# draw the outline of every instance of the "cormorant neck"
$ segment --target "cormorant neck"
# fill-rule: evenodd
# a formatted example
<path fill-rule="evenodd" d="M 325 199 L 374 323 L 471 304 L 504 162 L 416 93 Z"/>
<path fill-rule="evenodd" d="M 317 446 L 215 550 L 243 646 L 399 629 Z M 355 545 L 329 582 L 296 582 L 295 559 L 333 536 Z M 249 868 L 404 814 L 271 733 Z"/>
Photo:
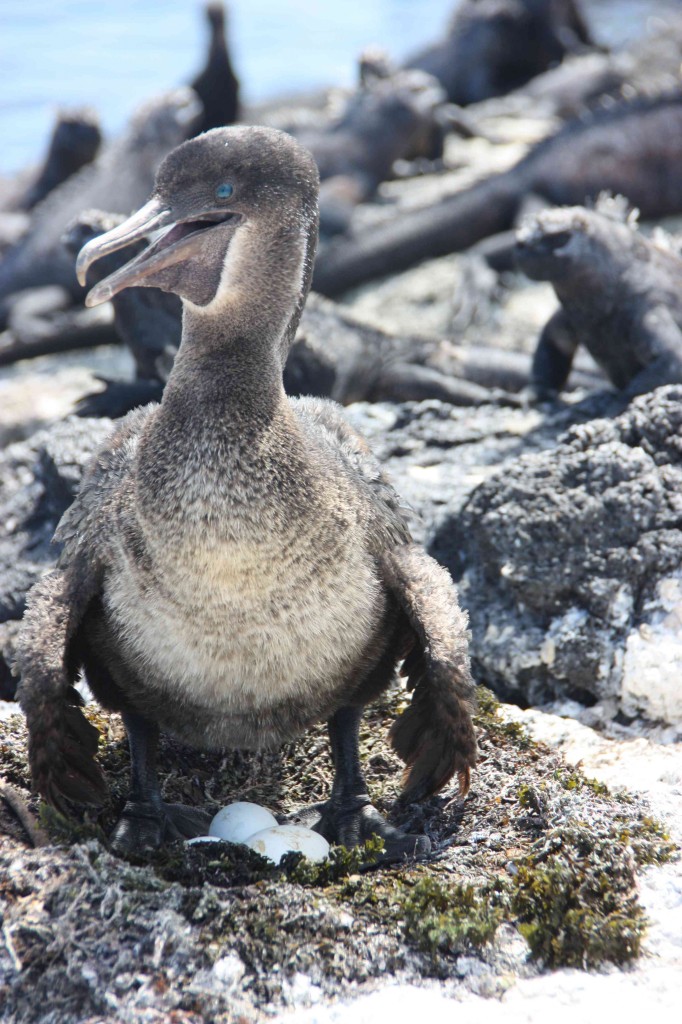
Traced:
<path fill-rule="evenodd" d="M 237 230 L 225 254 L 219 285 L 213 300 L 203 307 L 184 300 L 183 334 L 191 335 L 197 344 L 202 344 L 202 338 L 213 339 L 219 335 L 223 344 L 229 344 L 229 339 L 250 336 L 258 340 L 265 340 L 278 351 L 282 369 L 296 332 L 310 287 L 317 239 L 318 224 L 316 211 L 282 210 L 245 223 Z"/>
<path fill-rule="evenodd" d="M 212 422 L 222 430 L 229 423 L 268 422 L 275 410 L 285 399 L 282 380 L 282 369 L 278 349 L 279 338 L 276 331 L 263 330 L 263 324 L 251 325 L 241 317 L 199 314 L 188 303 L 183 303 L 183 327 L 181 344 L 162 398 L 162 410 L 174 417 L 200 419 L 205 426 Z"/>
<path fill-rule="evenodd" d="M 228 249 L 216 297 L 203 308 L 184 299 L 182 340 L 164 395 L 163 404 L 167 409 L 180 403 L 186 408 L 193 395 L 202 404 L 204 417 L 210 408 L 219 417 L 240 420 L 266 419 L 284 399 L 282 376 L 284 364 L 298 325 L 310 284 L 317 232 L 316 222 L 306 230 L 301 228 L 299 218 L 289 221 L 246 226 L 235 235 Z"/>

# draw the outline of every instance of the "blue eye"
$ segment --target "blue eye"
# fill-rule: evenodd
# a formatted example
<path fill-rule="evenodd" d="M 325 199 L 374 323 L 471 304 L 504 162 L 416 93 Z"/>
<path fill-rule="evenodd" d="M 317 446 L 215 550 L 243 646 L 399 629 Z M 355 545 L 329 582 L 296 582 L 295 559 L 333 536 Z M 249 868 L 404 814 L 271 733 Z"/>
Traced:
<path fill-rule="evenodd" d="M 223 183 L 216 188 L 216 197 L 223 200 L 228 199 L 232 196 L 234 190 L 232 185 L 228 183 Z"/>

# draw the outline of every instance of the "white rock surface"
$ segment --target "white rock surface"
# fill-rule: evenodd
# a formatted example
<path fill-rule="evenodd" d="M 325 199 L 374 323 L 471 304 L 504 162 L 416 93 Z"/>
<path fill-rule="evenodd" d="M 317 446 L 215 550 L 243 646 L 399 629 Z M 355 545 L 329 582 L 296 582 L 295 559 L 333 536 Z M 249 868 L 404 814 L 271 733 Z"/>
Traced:
<path fill-rule="evenodd" d="M 644 610 L 649 620 L 628 636 L 625 651 L 621 689 L 621 699 L 624 711 L 630 716 L 643 715 L 653 721 L 661 721 L 682 727 L 682 577 L 678 574 L 660 581 L 657 588 L 656 599 Z"/>
<path fill-rule="evenodd" d="M 41 427 L 73 413 L 75 404 L 87 394 L 101 390 L 102 384 L 96 379 L 100 376 L 132 380 L 134 373 L 133 360 L 129 352 L 121 346 L 103 346 L 96 349 L 41 357 L 0 368 L 0 441 L 4 446 L 12 441 L 28 438 Z"/>

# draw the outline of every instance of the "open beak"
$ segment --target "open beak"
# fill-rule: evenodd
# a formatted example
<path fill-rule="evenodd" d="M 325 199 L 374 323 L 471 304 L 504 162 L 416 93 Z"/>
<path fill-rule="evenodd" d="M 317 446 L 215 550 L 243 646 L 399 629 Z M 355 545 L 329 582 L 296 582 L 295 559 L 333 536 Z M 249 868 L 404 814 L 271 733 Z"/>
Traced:
<path fill-rule="evenodd" d="M 80 284 L 85 287 L 87 272 L 91 265 L 105 256 L 137 241 L 172 223 L 171 211 L 163 206 L 157 199 L 153 199 L 120 225 L 86 243 L 81 250 L 76 260 L 76 274 Z M 124 287 L 125 283 L 116 288 L 116 279 L 127 274 L 135 260 L 97 285 L 86 298 L 86 305 L 91 306 L 105 301 Z"/>
<path fill-rule="evenodd" d="M 173 211 L 156 198 L 152 200 L 121 224 L 84 245 L 77 258 L 76 271 L 79 282 L 85 286 L 87 272 L 91 265 L 103 257 L 138 241 L 164 228 L 170 229 L 129 262 L 94 286 L 85 298 L 85 305 L 91 307 L 108 300 L 126 287 L 153 286 L 158 273 L 192 256 L 200 247 L 199 240 L 204 231 L 235 217 L 221 213 L 206 212 L 195 218 L 176 220 Z"/>

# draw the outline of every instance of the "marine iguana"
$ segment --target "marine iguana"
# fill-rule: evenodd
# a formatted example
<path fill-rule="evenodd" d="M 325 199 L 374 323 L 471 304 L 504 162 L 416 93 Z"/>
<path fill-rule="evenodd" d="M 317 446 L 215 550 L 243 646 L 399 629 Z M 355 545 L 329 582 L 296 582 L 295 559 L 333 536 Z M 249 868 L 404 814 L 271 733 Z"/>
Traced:
<path fill-rule="evenodd" d="M 60 285 L 76 298 L 84 293 L 76 280 L 72 260 L 61 244 L 61 237 L 68 224 L 85 208 L 105 206 L 115 212 L 126 213 L 140 204 L 151 189 L 156 169 L 169 150 L 193 134 L 201 113 L 200 103 L 191 89 L 182 88 L 150 101 L 139 108 L 123 136 L 106 147 L 97 159 L 57 188 L 35 208 L 29 231 L 16 245 L 5 253 L 0 266 L 0 300 L 19 290 L 51 284 Z"/>
<path fill-rule="evenodd" d="M 672 246 L 664 246 L 641 235 L 623 200 L 603 197 L 595 209 L 572 207 L 542 211 L 519 230 L 516 255 L 519 268 L 532 279 L 550 281 L 562 305 L 542 331 L 533 360 L 532 388 L 542 398 L 561 392 L 570 374 L 573 357 L 579 345 L 584 345 L 615 386 L 629 398 L 666 384 L 682 383 L 682 260 Z"/>
<path fill-rule="evenodd" d="M 435 204 L 408 213 L 350 238 L 334 240 L 319 254 L 313 281 L 314 289 L 333 298 L 359 283 L 402 270 L 424 259 L 467 249 L 484 238 L 510 229 L 523 201 L 535 193 L 554 205 L 578 205 L 606 190 L 625 195 L 646 219 L 682 212 L 682 178 L 678 172 L 682 159 L 682 88 L 666 95 L 624 102 L 567 123 L 558 133 L 538 144 L 515 166 Z"/>
<path fill-rule="evenodd" d="M 323 128 L 293 129 L 292 133 L 315 157 L 322 182 L 320 198 L 321 232 L 333 235 L 346 230 L 354 206 L 372 196 L 381 182 L 391 177 L 394 164 L 400 159 L 413 159 L 422 155 L 434 160 L 441 156 L 444 131 L 437 114 L 445 101 L 445 95 L 435 78 L 417 70 L 389 71 L 385 74 L 361 74 L 360 86 L 347 98 L 342 113 Z M 441 143 L 434 147 L 434 139 Z"/>
<path fill-rule="evenodd" d="M 462 0 L 452 17 L 445 38 L 411 57 L 405 63 L 406 67 L 417 68 L 433 75 L 440 81 L 452 103 L 464 105 L 479 102 L 515 89 L 562 60 L 566 54 L 582 46 L 592 45 L 592 39 L 576 0 Z"/>
<path fill-rule="evenodd" d="M 18 656 L 19 698 L 28 720 L 30 766 L 38 790 L 57 807 L 102 799 L 103 778 L 94 758 L 98 733 L 82 714 L 73 682 L 81 665 L 99 702 L 123 714 L 131 748 L 133 787 L 112 841 L 117 851 L 130 852 L 205 829 L 203 815 L 162 801 L 154 762 L 159 727 L 198 747 L 264 747 L 290 740 L 314 722 L 328 720 L 335 772 L 334 786 L 315 827 L 331 840 L 353 846 L 378 833 L 387 860 L 428 851 L 428 838 L 405 834 L 388 824 L 371 805 L 359 763 L 358 734 L 361 709 L 389 685 L 400 662 L 414 697 L 392 729 L 392 745 L 408 766 L 404 793 L 416 798 L 438 790 L 456 773 L 465 792 L 476 756 L 466 625 L 449 575 L 412 540 L 398 499 L 366 446 L 331 402 L 286 399 L 281 370 L 309 289 L 317 231 L 318 174 L 313 158 L 288 135 L 267 128 L 237 127 L 213 130 L 176 148 L 161 164 L 150 201 L 127 221 L 84 246 L 77 263 L 81 282 L 92 262 L 159 229 L 166 234 L 88 293 L 92 305 L 130 286 L 160 286 L 183 300 L 183 339 L 160 405 L 137 410 L 123 421 L 89 466 L 77 499 L 56 531 L 64 546 L 58 567 L 32 589 Z"/>
<path fill-rule="evenodd" d="M 647 24 L 647 33 L 639 35 L 620 50 L 606 51 L 602 48 L 571 54 L 558 65 L 536 76 L 519 89 L 477 105 L 473 111 L 468 111 L 472 125 L 492 117 L 534 114 L 540 109 L 563 119 L 579 116 L 589 107 L 621 100 L 628 95 L 659 95 L 674 89 L 679 82 L 679 71 L 682 58 L 682 17 L 667 10 L 661 19 L 652 19 Z"/>

